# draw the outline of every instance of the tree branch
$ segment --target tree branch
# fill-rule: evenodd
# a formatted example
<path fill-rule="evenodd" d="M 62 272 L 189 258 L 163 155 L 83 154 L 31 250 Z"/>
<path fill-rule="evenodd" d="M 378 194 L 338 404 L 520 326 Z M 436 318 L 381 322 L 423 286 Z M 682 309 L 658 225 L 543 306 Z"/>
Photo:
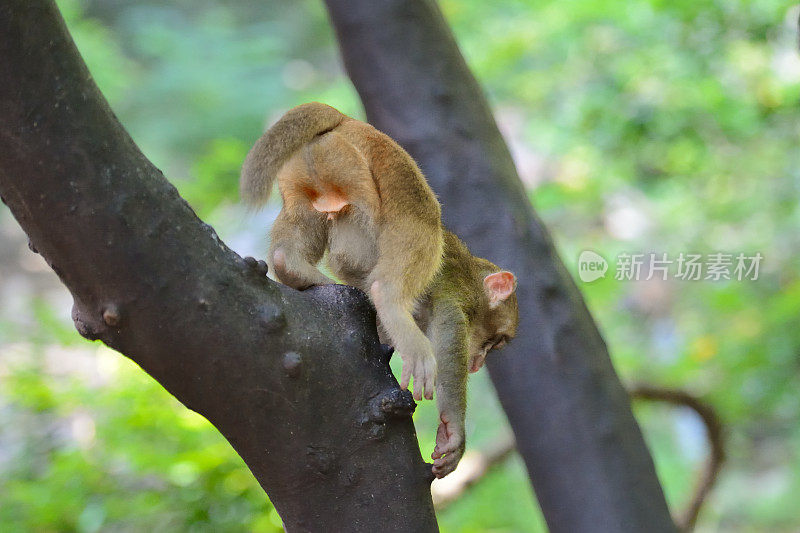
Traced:
<path fill-rule="evenodd" d="M 709 446 L 710 452 L 696 486 L 688 502 L 680 512 L 676 514 L 675 522 L 681 531 L 693 531 L 700 511 L 717 478 L 726 458 L 722 425 L 714 408 L 686 391 L 677 389 L 669 389 L 648 385 L 637 385 L 628 391 L 632 399 L 667 403 L 679 407 L 688 407 L 697 413 L 704 425 Z M 491 470 L 505 462 L 516 448 L 514 440 L 510 437 L 499 441 L 483 453 L 467 453 L 456 471 L 450 476 L 444 479 L 435 481 L 432 486 L 433 501 L 437 511 L 442 510 L 458 499 L 470 488 L 481 481 Z"/>
<path fill-rule="evenodd" d="M 678 406 L 688 407 L 696 412 L 706 428 L 706 434 L 710 449 L 710 453 L 689 501 L 680 513 L 676 515 L 676 523 L 681 531 L 693 531 L 701 508 L 705 500 L 715 483 L 725 459 L 725 450 L 722 425 L 713 407 L 685 391 L 676 389 L 669 389 L 640 384 L 631 388 L 630 392 L 632 399 L 663 402 Z"/>
<path fill-rule="evenodd" d="M 258 264 L 246 262 L 222 243 L 209 225 L 203 224 L 156 168 L 144 157 L 115 118 L 84 65 L 52 0 L 9 0 L 0 4 L 0 194 L 39 251 L 74 295 L 74 323 L 85 337 L 101 340 L 131 358 L 187 406 L 209 419 L 228 439 L 268 493 L 289 531 L 383 531 L 395 528 L 422 531 L 437 530 L 429 489 L 430 469 L 421 458 L 410 415 L 415 406 L 408 393 L 401 393 L 388 367 L 389 353 L 378 344 L 373 311 L 362 293 L 339 285 L 299 293 L 268 280 Z"/>
<path fill-rule="evenodd" d="M 502 353 L 489 358 L 488 366 L 499 396 L 514 431 L 548 525 L 552 531 L 635 531 L 658 532 L 675 530 L 651 458 L 631 412 L 629 399 L 612 367 L 606 347 L 578 291 L 557 254 L 548 233 L 534 213 L 480 88 L 472 76 L 438 7 L 432 0 L 325 0 L 338 36 L 346 69 L 362 99 L 370 122 L 399 141 L 414 156 L 442 201 L 445 223 L 465 240 L 475 254 L 483 256 L 517 273 L 521 320 L 518 338 Z"/>

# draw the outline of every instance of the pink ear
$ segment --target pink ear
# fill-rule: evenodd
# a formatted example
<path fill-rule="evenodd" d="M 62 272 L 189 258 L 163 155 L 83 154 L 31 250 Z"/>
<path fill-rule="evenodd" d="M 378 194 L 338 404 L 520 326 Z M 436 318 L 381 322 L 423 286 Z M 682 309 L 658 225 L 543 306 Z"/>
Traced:
<path fill-rule="evenodd" d="M 506 271 L 502 271 L 488 275 L 484 278 L 484 288 L 489 299 L 490 308 L 494 308 L 508 298 L 514 291 L 516 287 L 516 278 L 513 273 Z"/>

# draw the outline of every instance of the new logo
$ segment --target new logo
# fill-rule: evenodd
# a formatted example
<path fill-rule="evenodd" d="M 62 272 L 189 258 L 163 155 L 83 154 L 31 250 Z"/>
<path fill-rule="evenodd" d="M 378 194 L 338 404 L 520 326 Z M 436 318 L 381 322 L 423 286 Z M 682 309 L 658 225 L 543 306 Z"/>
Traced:
<path fill-rule="evenodd" d="M 580 253 L 578 260 L 578 274 L 581 281 L 588 283 L 604 277 L 608 269 L 608 263 L 601 255 L 589 250 L 585 250 Z"/>

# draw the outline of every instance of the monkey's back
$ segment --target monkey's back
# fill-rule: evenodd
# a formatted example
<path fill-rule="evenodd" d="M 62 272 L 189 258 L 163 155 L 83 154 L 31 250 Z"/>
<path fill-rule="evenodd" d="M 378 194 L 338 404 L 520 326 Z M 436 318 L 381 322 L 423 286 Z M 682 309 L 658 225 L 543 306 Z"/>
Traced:
<path fill-rule="evenodd" d="M 443 247 L 440 204 L 412 157 L 389 137 L 366 123 L 346 117 L 335 129 L 318 136 L 295 153 L 278 174 L 278 183 L 285 206 L 289 209 L 300 209 L 314 202 L 355 207 L 359 212 L 344 208 L 330 222 L 331 230 L 348 222 L 348 217 L 367 214 L 366 224 L 374 227 L 377 243 L 377 255 L 402 253 L 411 256 L 411 261 L 397 261 L 390 275 L 398 279 L 413 278 L 415 283 L 410 283 L 408 289 L 417 295 L 423 291 L 439 269 Z M 336 243 L 330 242 L 330 248 L 334 249 Z M 323 203 L 320 198 L 332 200 Z"/>
<path fill-rule="evenodd" d="M 356 121 L 346 121 L 339 126 L 344 135 L 354 143 L 361 143 L 360 149 L 366 154 L 381 203 L 380 215 L 382 232 L 379 242 L 385 242 L 385 252 L 396 256 L 399 252 L 408 255 L 409 261 L 397 262 L 394 277 L 416 280 L 408 285 L 416 297 L 426 289 L 441 266 L 444 244 L 440 204 L 421 171 L 409 154 L 392 139 L 368 124 Z"/>

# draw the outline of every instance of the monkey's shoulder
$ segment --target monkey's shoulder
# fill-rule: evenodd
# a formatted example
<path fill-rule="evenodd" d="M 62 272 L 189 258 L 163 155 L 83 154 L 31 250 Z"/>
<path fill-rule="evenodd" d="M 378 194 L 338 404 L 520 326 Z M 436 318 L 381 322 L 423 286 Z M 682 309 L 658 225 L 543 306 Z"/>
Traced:
<path fill-rule="evenodd" d="M 464 243 L 450 231 L 443 228 L 443 238 L 444 244 L 441 266 L 429 285 L 425 295 L 425 301 L 428 306 L 434 306 L 440 302 L 448 302 L 460 308 L 468 317 L 480 311 L 482 303 L 483 287 L 482 283 L 485 267 L 482 260 L 472 255 Z"/>

